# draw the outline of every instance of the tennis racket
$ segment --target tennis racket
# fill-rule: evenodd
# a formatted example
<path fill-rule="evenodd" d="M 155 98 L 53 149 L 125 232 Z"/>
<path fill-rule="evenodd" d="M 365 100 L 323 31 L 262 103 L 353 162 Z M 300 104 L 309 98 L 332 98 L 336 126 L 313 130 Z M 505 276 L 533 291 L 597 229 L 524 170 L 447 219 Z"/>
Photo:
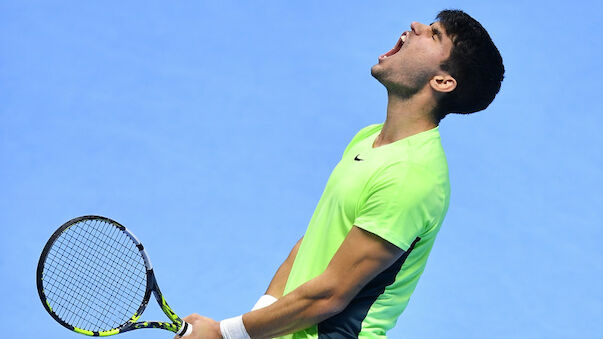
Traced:
<path fill-rule="evenodd" d="M 143 246 L 132 233 L 119 223 L 101 216 L 82 216 L 69 221 L 57 229 L 45 245 L 38 263 L 36 278 L 38 292 L 43 305 L 49 314 L 59 323 L 70 330 L 90 336 L 107 336 L 143 328 L 158 328 L 170 331 L 182 336 L 192 333 L 192 326 L 177 316 L 168 305 L 158 287 L 150 260 Z M 158 303 L 171 322 L 147 321 L 138 321 L 153 293 Z"/>

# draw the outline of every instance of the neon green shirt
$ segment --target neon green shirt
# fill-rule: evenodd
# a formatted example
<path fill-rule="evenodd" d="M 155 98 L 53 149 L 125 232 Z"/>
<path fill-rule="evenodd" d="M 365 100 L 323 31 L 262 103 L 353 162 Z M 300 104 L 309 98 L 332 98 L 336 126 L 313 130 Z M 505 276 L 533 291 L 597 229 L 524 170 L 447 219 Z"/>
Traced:
<path fill-rule="evenodd" d="M 282 337 L 289 339 L 312 338 L 386 338 L 386 332 L 393 327 L 406 306 L 425 267 L 427 259 L 448 208 L 450 191 L 447 162 L 441 143 L 438 127 L 376 148 L 371 147 L 383 125 L 377 124 L 362 129 L 352 140 L 345 150 L 341 160 L 332 172 L 310 222 L 291 270 L 285 289 L 285 294 L 322 273 L 350 230 L 354 225 L 377 235 L 405 251 L 401 258 L 367 284 L 342 312 L 308 329 Z"/>

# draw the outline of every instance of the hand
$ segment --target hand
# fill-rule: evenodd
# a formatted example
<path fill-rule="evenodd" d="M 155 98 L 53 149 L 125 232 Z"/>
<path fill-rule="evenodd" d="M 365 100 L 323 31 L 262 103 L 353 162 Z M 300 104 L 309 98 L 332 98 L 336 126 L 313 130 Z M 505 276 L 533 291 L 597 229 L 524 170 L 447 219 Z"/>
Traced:
<path fill-rule="evenodd" d="M 181 337 L 177 335 L 173 338 L 176 339 L 184 338 L 187 339 L 222 339 L 219 322 L 209 318 L 202 316 L 198 314 L 192 314 L 182 319 L 192 325 L 193 329 L 192 333 L 186 337 Z"/>

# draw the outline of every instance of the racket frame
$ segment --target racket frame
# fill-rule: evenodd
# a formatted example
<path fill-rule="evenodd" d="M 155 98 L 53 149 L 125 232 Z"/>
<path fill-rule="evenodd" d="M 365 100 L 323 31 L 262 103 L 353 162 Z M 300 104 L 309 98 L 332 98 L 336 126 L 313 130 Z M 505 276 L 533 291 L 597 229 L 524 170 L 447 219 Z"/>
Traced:
<path fill-rule="evenodd" d="M 55 231 L 46 244 L 41 254 L 36 271 L 36 280 L 38 293 L 41 301 L 47 312 L 60 324 L 68 329 L 81 334 L 92 336 L 106 336 L 118 334 L 137 329 L 150 328 L 158 328 L 170 331 L 180 335 L 187 332 L 187 330 L 191 325 L 179 318 L 167 303 L 161 292 L 157 283 L 151 263 L 142 243 L 137 239 L 135 235 L 124 226 L 113 220 L 106 217 L 93 215 L 87 215 L 71 219 L 65 223 Z M 44 292 L 43 285 L 43 273 L 45 261 L 52 246 L 61 234 L 77 223 L 86 221 L 87 220 L 98 220 L 110 223 L 127 235 L 133 241 L 143 258 L 146 268 L 146 288 L 144 296 L 140 306 L 133 316 L 124 323 L 113 329 L 102 331 L 92 331 L 79 328 L 72 325 L 66 322 L 57 315 L 52 309 Z M 138 321 L 148 304 L 152 293 L 162 310 L 172 322 L 150 321 Z"/>

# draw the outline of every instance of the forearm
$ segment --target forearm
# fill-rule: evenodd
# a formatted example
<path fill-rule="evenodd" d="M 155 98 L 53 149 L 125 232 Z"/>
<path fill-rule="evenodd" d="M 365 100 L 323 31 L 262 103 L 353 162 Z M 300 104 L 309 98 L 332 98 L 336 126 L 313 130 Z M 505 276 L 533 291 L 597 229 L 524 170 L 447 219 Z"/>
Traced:
<path fill-rule="evenodd" d="M 296 243 L 285 261 L 281 265 L 275 274 L 267 289 L 265 294 L 267 294 L 280 299 L 283 295 L 285 286 L 296 256 L 303 237 Z"/>
<path fill-rule="evenodd" d="M 269 306 L 243 315 L 243 320 L 246 329 L 250 336 L 255 339 L 271 338 L 304 329 L 314 325 L 340 312 L 346 305 L 342 296 L 337 295 L 333 280 L 323 274 L 318 277 L 307 282 Z"/>
<path fill-rule="evenodd" d="M 220 327 L 225 338 L 237 338 L 249 336 L 254 339 L 260 339 L 271 338 L 291 333 L 311 327 L 341 312 L 367 283 L 371 281 L 404 254 L 403 250 L 374 234 L 355 226 L 350 231 L 323 273 L 298 287 L 267 307 L 250 312 L 238 317 L 227 319 L 221 322 Z M 234 335 L 230 335 L 230 330 L 234 331 Z M 238 335 L 237 332 L 245 335 Z"/>

